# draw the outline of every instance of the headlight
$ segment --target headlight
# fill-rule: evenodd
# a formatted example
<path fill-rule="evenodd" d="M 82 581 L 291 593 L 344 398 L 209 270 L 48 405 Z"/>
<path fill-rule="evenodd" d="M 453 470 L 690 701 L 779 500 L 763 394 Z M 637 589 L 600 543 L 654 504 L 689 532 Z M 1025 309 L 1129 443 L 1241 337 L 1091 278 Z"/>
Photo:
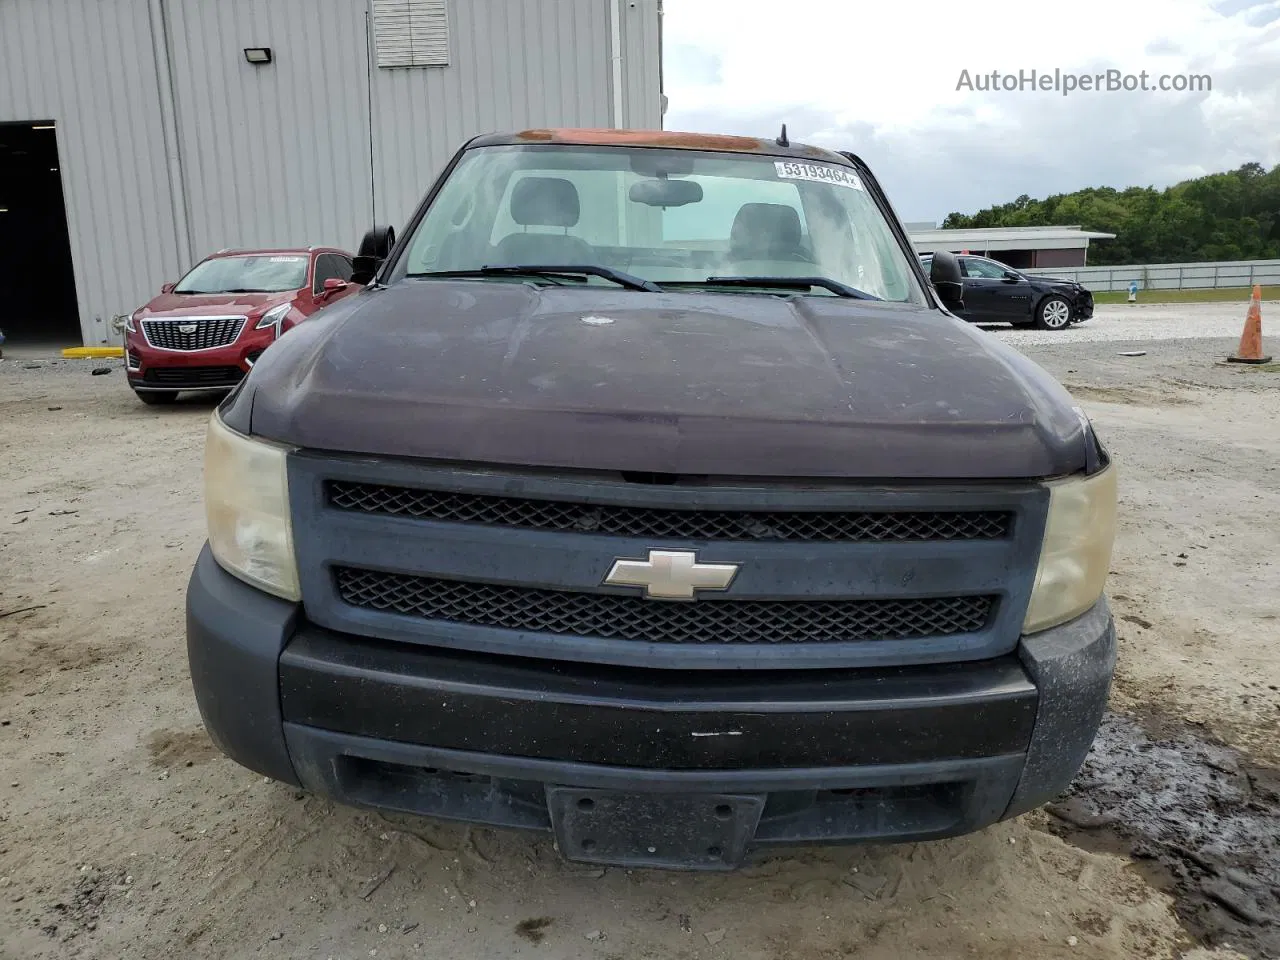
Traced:
<path fill-rule="evenodd" d="M 1064 623 L 1085 612 L 1099 600 L 1108 574 L 1115 531 L 1117 494 L 1116 467 L 1109 463 L 1103 470 L 1087 478 L 1072 478 L 1051 483 L 1048 518 L 1031 600 L 1023 626 L 1024 633 L 1033 633 Z"/>
<path fill-rule="evenodd" d="M 266 312 L 256 324 L 255 329 L 275 328 L 275 335 L 278 339 L 282 332 L 282 325 L 291 308 L 291 304 L 285 303 Z"/>
<path fill-rule="evenodd" d="M 208 428 L 205 455 L 205 496 L 209 542 L 214 557 L 225 570 L 250 584 L 286 600 L 300 600 L 300 589 L 292 542 L 286 467 L 287 447 L 246 437 L 227 428 L 215 411 Z"/>
<path fill-rule="evenodd" d="M 141 311 L 136 311 L 128 315 L 125 321 L 125 328 L 129 333 L 137 333 L 136 322 L 136 314 Z"/>

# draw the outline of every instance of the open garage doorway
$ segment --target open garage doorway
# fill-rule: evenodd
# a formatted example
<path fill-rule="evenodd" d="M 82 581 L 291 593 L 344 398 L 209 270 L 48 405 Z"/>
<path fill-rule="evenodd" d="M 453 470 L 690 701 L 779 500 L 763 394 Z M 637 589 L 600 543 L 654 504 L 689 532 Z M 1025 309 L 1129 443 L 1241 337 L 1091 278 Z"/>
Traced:
<path fill-rule="evenodd" d="M 9 282 L 0 305 L 0 329 L 6 336 L 4 348 L 29 344 L 59 346 L 80 344 L 82 339 L 58 153 L 56 127 L 50 120 L 21 123 L 0 123 L 0 263 Z"/>

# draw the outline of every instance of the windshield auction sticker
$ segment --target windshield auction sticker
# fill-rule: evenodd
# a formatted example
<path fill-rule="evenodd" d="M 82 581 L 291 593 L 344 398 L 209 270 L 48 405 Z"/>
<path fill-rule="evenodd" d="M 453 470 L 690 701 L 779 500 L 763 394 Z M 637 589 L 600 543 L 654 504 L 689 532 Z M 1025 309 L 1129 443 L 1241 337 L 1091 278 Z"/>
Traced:
<path fill-rule="evenodd" d="M 788 161 L 775 161 L 775 168 L 779 178 L 794 180 L 807 180 L 834 184 L 860 190 L 864 189 L 859 178 L 851 172 L 834 166 Z"/>

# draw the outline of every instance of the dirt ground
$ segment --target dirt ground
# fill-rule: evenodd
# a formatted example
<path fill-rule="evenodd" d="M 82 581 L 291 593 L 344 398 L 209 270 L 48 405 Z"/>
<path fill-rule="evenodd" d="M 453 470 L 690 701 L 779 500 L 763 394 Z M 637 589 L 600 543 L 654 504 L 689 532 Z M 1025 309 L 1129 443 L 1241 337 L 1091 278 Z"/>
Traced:
<path fill-rule="evenodd" d="M 1074 390 L 1122 466 L 1122 517 L 1110 585 L 1122 640 L 1113 718 L 1067 803 L 962 839 L 932 844 L 842 848 L 778 855 L 729 876 L 589 870 L 559 862 L 549 839 L 359 812 L 265 781 L 219 756 L 203 732 L 189 687 L 181 612 L 185 582 L 203 539 L 199 462 L 210 401 L 152 410 L 134 400 L 119 371 L 91 377 L 100 362 L 0 362 L 0 959 L 21 958 L 599 958 L 823 960 L 833 958 L 1273 957 L 1275 861 L 1250 848 L 1247 832 L 1280 827 L 1270 768 L 1280 764 L 1280 388 L 1280 373 L 1215 365 L 1229 342 L 1183 340 L 1023 346 Z"/>

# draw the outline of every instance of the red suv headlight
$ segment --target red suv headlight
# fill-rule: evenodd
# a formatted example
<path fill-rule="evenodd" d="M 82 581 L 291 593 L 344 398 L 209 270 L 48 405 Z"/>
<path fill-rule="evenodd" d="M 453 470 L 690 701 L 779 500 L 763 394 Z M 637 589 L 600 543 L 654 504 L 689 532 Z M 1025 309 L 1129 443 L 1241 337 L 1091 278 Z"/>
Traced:
<path fill-rule="evenodd" d="M 255 329 L 261 329 L 274 328 L 276 339 L 281 335 L 283 323 L 291 308 L 291 303 L 285 303 L 266 312 L 255 325 Z"/>

